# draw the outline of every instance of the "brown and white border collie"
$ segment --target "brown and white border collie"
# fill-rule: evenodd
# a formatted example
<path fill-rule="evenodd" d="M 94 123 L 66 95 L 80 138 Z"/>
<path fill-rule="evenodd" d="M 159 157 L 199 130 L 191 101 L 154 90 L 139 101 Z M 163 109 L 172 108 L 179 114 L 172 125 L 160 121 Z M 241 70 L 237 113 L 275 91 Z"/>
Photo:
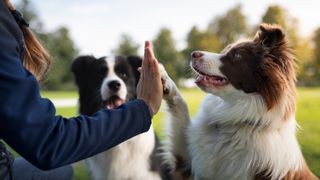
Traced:
<path fill-rule="evenodd" d="M 136 70 L 142 65 L 142 58 L 134 56 L 113 56 L 98 58 L 91 56 L 80 56 L 74 60 L 71 68 L 79 91 L 79 104 L 80 106 L 79 113 L 85 115 L 91 115 L 103 108 L 114 109 L 126 102 L 136 98 L 136 88 L 139 78 L 139 72 Z M 161 150 L 157 149 L 160 145 L 152 127 L 148 132 L 138 135 L 118 145 L 107 151 L 87 159 L 86 162 L 93 179 L 98 180 L 108 179 L 109 180 L 142 180 L 146 179 L 151 180 L 169 179 L 167 169 L 163 164 L 160 156 Z"/>
<path fill-rule="evenodd" d="M 296 138 L 297 123 L 295 119 L 296 99 L 296 90 L 295 83 L 296 79 L 294 58 L 283 30 L 275 25 L 262 24 L 254 39 L 235 43 L 228 46 L 222 53 L 218 54 L 201 51 L 192 52 L 191 66 L 197 75 L 195 82 L 199 88 L 208 94 L 201 106 L 197 115 L 190 121 L 187 107 L 173 82 L 163 72 L 164 85 L 168 93 L 164 97 L 168 105 L 168 113 L 170 117 L 168 124 L 168 141 L 165 146 L 166 152 L 165 157 L 177 179 L 190 179 L 239 180 L 276 180 L 280 179 L 289 180 L 312 180 L 317 179 L 307 167 Z"/>

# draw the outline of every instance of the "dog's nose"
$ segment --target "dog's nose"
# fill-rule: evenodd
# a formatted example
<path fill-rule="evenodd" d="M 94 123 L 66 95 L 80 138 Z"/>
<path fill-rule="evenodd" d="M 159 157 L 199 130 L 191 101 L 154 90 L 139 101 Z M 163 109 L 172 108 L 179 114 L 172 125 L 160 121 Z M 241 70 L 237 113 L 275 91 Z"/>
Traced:
<path fill-rule="evenodd" d="M 116 92 L 120 89 L 121 85 L 119 81 L 115 80 L 108 83 L 109 90 L 110 89 L 112 91 Z"/>
<path fill-rule="evenodd" d="M 197 59 L 201 58 L 203 55 L 203 53 L 199 51 L 193 51 L 191 54 L 192 58 Z"/>

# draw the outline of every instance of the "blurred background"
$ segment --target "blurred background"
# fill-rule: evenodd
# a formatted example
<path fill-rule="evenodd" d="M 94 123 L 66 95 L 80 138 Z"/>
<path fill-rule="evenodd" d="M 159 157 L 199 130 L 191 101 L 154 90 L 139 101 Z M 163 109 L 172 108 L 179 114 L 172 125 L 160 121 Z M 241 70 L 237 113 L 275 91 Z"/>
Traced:
<path fill-rule="evenodd" d="M 159 1 L 137 0 L 133 1 L 127 0 L 63 0 L 46 1 L 40 0 L 12 0 L 16 8 L 22 12 L 32 28 L 48 49 L 53 58 L 53 64 L 45 80 L 41 83 L 42 95 L 51 99 L 56 105 L 59 114 L 66 116 L 73 116 L 77 114 L 77 92 L 70 69 L 70 65 L 73 59 L 79 55 L 89 54 L 98 57 L 114 54 L 129 55 L 142 55 L 144 40 L 152 40 L 156 58 L 166 67 L 169 74 L 180 87 L 190 107 L 192 116 L 196 111 L 204 94 L 194 87 L 193 76 L 188 66 L 190 53 L 196 49 L 215 52 L 219 52 L 228 44 L 242 38 L 252 38 L 256 32 L 260 23 L 275 23 L 281 25 L 287 32 L 293 48 L 296 54 L 296 61 L 298 65 L 298 107 L 297 118 L 301 128 L 298 135 L 303 152 L 313 172 L 320 176 L 320 17 L 320 1 L 316 0 L 301 1 L 291 0 L 226 0 L 222 1 L 206 0 L 165 0 Z M 82 162 L 75 164 L 75 179 L 90 179 L 85 167 Z M 162 124 L 163 114 L 159 113 L 155 118 L 154 125 L 159 135 L 163 138 L 162 131 Z"/>
<path fill-rule="evenodd" d="M 258 1 L 252 0 L 230 0 L 220 1 L 198 0 L 172 1 L 168 0 L 158 1 L 138 0 L 134 1 L 124 0 L 71 0 L 67 1 L 59 0 L 52 1 L 30 0 L 12 0 L 18 9 L 22 11 L 25 17 L 30 22 L 31 27 L 46 45 L 54 59 L 52 68 L 42 88 L 49 90 L 65 90 L 74 89 L 69 71 L 69 63 L 79 54 L 91 54 L 98 57 L 113 54 L 131 55 L 135 54 L 142 55 L 144 40 L 152 40 L 157 58 L 166 66 L 167 70 L 174 80 L 184 86 L 183 80 L 192 76 L 187 67 L 191 50 L 199 49 L 209 51 L 218 52 L 227 44 L 240 38 L 253 37 L 258 26 L 262 22 L 279 24 L 287 31 L 297 56 L 297 62 L 299 66 L 298 83 L 303 86 L 317 86 L 320 81 L 320 21 L 318 9 L 320 3 L 316 0 L 301 1 L 289 0 L 262 0 Z"/>

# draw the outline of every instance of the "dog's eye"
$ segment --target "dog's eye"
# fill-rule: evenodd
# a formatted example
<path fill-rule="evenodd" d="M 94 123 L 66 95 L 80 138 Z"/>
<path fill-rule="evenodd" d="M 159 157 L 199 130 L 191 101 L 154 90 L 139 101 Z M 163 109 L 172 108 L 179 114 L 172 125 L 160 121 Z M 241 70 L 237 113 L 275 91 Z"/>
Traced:
<path fill-rule="evenodd" d="M 240 53 L 236 52 L 234 55 L 234 58 L 237 60 L 241 59 L 242 55 Z"/>
<path fill-rule="evenodd" d="M 121 73 L 120 76 L 122 79 L 127 79 L 128 77 L 126 73 Z"/>

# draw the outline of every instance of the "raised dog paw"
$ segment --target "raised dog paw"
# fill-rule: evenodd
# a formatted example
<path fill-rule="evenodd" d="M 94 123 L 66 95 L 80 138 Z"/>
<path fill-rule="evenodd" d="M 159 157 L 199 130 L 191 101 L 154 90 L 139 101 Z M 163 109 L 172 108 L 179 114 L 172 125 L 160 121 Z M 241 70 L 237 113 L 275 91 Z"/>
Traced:
<path fill-rule="evenodd" d="M 166 99 L 175 95 L 173 94 L 176 94 L 177 88 L 174 82 L 169 76 L 166 71 L 163 65 L 161 64 L 159 64 L 159 66 L 161 77 L 162 82 L 163 86 L 163 90 L 164 98 Z"/>

